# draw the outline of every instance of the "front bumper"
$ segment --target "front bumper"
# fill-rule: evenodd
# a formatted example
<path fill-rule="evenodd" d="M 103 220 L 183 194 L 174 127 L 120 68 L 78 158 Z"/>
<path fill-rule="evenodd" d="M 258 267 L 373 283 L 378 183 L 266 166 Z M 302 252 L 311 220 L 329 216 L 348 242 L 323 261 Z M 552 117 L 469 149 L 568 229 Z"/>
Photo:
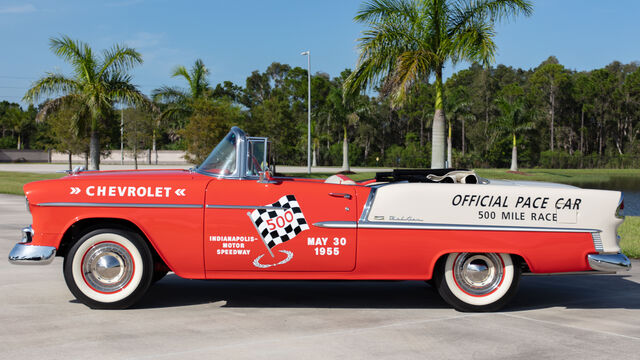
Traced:
<path fill-rule="evenodd" d="M 631 266 L 631 262 L 625 255 L 621 253 L 615 254 L 588 254 L 588 262 L 590 266 L 593 270 L 600 271 L 613 271 L 630 270 Z"/>
<path fill-rule="evenodd" d="M 20 243 L 16 244 L 10 253 L 8 259 L 11 264 L 30 264 L 45 265 L 51 263 L 55 257 L 56 251 L 56 247 L 47 246 L 31 245 L 33 234 L 33 230 L 30 226 L 22 229 L 22 238 Z"/>

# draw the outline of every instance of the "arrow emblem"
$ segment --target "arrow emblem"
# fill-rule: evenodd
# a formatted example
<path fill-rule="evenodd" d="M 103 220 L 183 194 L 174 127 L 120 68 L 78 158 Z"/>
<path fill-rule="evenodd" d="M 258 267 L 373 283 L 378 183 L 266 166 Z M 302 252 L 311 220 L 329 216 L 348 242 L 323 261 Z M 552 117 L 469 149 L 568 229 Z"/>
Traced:
<path fill-rule="evenodd" d="M 82 190 L 78 187 L 70 187 L 70 194 L 75 195 L 80 193 L 81 191 Z"/>
<path fill-rule="evenodd" d="M 180 189 L 176 189 L 175 191 L 175 194 L 178 196 L 186 196 L 185 193 L 186 189 L 184 188 Z"/>

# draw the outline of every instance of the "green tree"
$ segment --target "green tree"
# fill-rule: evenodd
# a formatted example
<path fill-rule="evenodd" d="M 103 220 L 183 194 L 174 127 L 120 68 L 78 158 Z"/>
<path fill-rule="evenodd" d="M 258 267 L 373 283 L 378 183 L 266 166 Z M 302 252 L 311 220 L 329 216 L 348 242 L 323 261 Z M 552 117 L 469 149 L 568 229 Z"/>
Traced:
<path fill-rule="evenodd" d="M 494 41 L 496 21 L 507 18 L 512 18 L 520 14 L 530 15 L 532 11 L 532 5 L 527 0 L 480 0 L 476 1 L 418 0 L 374 0 L 365 3 L 355 18 L 357 22 L 363 23 L 370 27 L 359 40 L 361 53 L 356 69 L 345 85 L 350 92 L 375 85 L 384 79 L 397 105 L 404 102 L 407 92 L 416 82 L 425 81 L 434 73 L 436 90 L 434 118 L 432 128 L 432 168 L 443 168 L 445 159 L 445 121 L 442 72 L 445 64 L 450 61 L 454 64 L 462 60 L 489 63 L 493 61 L 496 49 Z"/>
<path fill-rule="evenodd" d="M 242 115 L 239 107 L 235 106 L 227 99 L 211 100 L 201 98 L 192 102 L 193 110 L 186 127 L 181 132 L 184 137 L 187 141 L 187 150 L 188 154 L 185 158 L 192 163 L 201 163 L 216 145 L 225 135 L 231 126 L 236 125 L 242 120 Z"/>
<path fill-rule="evenodd" d="M 48 121 L 53 136 L 54 142 L 52 147 L 57 151 L 68 154 L 68 160 L 69 170 L 72 170 L 72 155 L 86 153 L 89 148 L 89 119 L 83 111 L 83 105 L 71 102 L 62 106 L 48 117 Z"/>
<path fill-rule="evenodd" d="M 533 128 L 533 123 L 528 120 L 528 115 L 526 112 L 523 98 L 524 92 L 522 88 L 516 84 L 511 84 L 503 89 L 502 93 L 495 101 L 501 115 L 496 120 L 493 124 L 494 129 L 500 134 L 506 134 L 512 137 L 512 154 L 510 171 L 518 171 L 517 150 L 517 136 L 523 132 Z"/>
<path fill-rule="evenodd" d="M 63 95 L 46 103 L 38 114 L 37 120 L 44 120 L 48 114 L 57 109 L 62 105 L 72 102 L 83 105 L 82 113 L 87 114 L 90 121 L 90 157 L 92 170 L 99 170 L 100 160 L 100 130 L 111 115 L 114 102 L 142 105 L 149 104 L 148 99 L 131 82 L 132 78 L 127 72 L 135 66 L 142 63 L 142 57 L 135 49 L 118 45 L 114 45 L 111 49 L 105 50 L 101 56 L 96 56 L 89 44 L 74 40 L 66 36 L 50 39 L 51 50 L 58 56 L 62 58 L 72 66 L 73 72 L 71 77 L 56 73 L 48 73 L 43 77 L 35 82 L 25 95 L 23 100 L 32 103 L 37 102 L 43 97 L 53 95 Z"/>
<path fill-rule="evenodd" d="M 210 87 L 208 77 L 209 71 L 201 59 L 197 59 L 190 70 L 181 65 L 175 67 L 171 76 L 182 78 L 186 81 L 188 88 L 184 89 L 177 87 L 163 86 L 152 91 L 152 97 L 154 101 L 159 103 L 164 104 L 163 109 L 159 115 L 158 122 L 169 124 L 170 137 L 175 141 L 180 141 L 180 131 L 185 128 L 187 119 L 192 115 L 195 107 L 195 103 L 201 99 L 209 97 L 213 91 Z"/>
<path fill-rule="evenodd" d="M 560 88 L 567 84 L 569 80 L 569 75 L 565 68 L 560 64 L 556 58 L 552 56 L 540 65 L 535 71 L 530 80 L 539 95 L 546 99 L 546 103 L 548 107 L 550 136 L 550 150 L 555 151 L 554 141 L 555 139 L 555 117 Z"/>

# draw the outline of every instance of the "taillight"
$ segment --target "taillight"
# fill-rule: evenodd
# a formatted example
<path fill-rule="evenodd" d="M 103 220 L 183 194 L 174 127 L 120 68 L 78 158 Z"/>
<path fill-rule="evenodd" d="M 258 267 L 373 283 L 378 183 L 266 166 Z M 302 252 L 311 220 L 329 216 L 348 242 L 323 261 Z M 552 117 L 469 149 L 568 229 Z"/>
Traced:
<path fill-rule="evenodd" d="M 624 205 L 623 194 L 621 194 L 621 195 L 618 206 L 616 210 L 616 217 L 619 218 L 624 219 L 624 214 L 623 209 L 624 211 Z"/>

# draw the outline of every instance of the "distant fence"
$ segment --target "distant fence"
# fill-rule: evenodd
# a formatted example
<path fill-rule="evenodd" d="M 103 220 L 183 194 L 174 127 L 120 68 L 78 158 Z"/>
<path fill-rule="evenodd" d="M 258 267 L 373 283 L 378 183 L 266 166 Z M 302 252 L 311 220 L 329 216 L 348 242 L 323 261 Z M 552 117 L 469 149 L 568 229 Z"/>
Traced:
<path fill-rule="evenodd" d="M 45 151 L 37 150 L 26 150 L 4 149 L 0 149 L 0 162 L 50 162 L 50 156 L 49 152 Z"/>
<path fill-rule="evenodd" d="M 64 153 L 43 151 L 41 150 L 28 150 L 0 149 L 0 162 L 24 162 L 55 163 L 68 163 L 68 154 Z M 144 150 L 139 153 L 138 158 L 138 164 L 152 164 L 177 165 L 185 165 L 190 164 L 184 159 L 185 151 L 157 150 L 157 163 L 156 161 L 156 152 L 151 152 L 151 156 L 149 159 L 149 150 Z M 120 164 L 122 159 L 120 150 L 112 150 L 109 156 L 102 157 L 101 164 Z M 124 155 L 124 164 L 130 165 L 134 163 L 134 158 L 130 152 L 125 150 Z M 72 155 L 72 162 L 77 164 L 85 161 L 84 155 Z"/>

